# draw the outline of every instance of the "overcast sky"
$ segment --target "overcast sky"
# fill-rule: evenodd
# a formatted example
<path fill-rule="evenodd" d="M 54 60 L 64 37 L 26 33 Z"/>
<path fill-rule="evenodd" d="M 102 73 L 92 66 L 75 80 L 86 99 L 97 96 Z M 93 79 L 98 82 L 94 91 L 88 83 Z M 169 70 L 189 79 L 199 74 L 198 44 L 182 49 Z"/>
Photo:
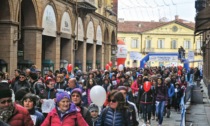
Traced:
<path fill-rule="evenodd" d="M 149 21 L 153 20 L 155 21 L 159 21 L 160 18 L 164 18 L 168 20 L 169 21 L 174 20 L 175 15 L 179 15 L 179 18 L 190 21 L 195 22 L 194 20 L 195 14 L 195 0 L 118 0 L 118 18 L 123 18 L 124 20 L 143 21 Z"/>

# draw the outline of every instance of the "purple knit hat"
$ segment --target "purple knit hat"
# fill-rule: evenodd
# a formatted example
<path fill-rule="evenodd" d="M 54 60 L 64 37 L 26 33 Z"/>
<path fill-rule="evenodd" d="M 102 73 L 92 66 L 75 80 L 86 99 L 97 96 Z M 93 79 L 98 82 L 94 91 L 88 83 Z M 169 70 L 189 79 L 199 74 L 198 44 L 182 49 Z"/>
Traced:
<path fill-rule="evenodd" d="M 72 90 L 71 94 L 76 93 L 77 93 L 81 96 L 79 97 L 82 97 L 82 90 L 80 88 L 76 88 Z"/>
<path fill-rule="evenodd" d="M 70 95 L 66 92 L 63 91 L 61 92 L 56 93 L 56 103 L 58 103 L 64 98 L 66 98 L 70 100 Z"/>

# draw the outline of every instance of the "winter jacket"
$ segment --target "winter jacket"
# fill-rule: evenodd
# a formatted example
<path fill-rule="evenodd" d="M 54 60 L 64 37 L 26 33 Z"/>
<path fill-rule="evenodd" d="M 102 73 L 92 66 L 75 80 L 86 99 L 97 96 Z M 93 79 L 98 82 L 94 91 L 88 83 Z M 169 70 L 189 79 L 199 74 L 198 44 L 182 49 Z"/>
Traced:
<path fill-rule="evenodd" d="M 135 96 L 137 94 L 139 89 L 139 85 L 137 84 L 137 80 L 135 80 L 131 86 L 132 91 Z"/>
<path fill-rule="evenodd" d="M 159 87 L 158 86 L 155 88 L 156 92 L 155 90 L 156 96 L 156 101 L 167 101 L 168 99 L 168 90 L 166 86 L 163 85 Z"/>
<path fill-rule="evenodd" d="M 15 94 L 20 88 L 25 87 L 26 87 L 30 89 L 30 85 L 28 81 L 26 80 L 22 81 L 16 81 L 14 84 L 13 90 Z"/>
<path fill-rule="evenodd" d="M 151 90 L 150 90 L 147 92 L 145 92 L 143 88 L 141 89 L 140 89 L 139 93 L 141 94 L 138 96 L 142 96 L 139 98 L 138 97 L 140 104 L 152 104 L 153 99 L 154 95 L 153 91 Z"/>
<path fill-rule="evenodd" d="M 81 110 L 80 114 L 81 112 L 82 116 L 88 124 L 90 126 L 92 126 L 91 115 L 87 108 L 85 107 L 80 107 Z"/>
<path fill-rule="evenodd" d="M 56 91 L 53 87 L 53 89 L 49 89 L 47 86 L 47 88 L 41 91 L 39 95 L 41 99 L 52 99 L 56 98 Z"/>
<path fill-rule="evenodd" d="M 65 80 L 61 82 L 57 82 L 55 85 L 55 89 L 61 89 L 65 90 L 67 86 L 67 82 Z"/>
<path fill-rule="evenodd" d="M 44 121 L 41 126 L 76 126 L 74 125 L 81 126 L 88 126 L 88 125 L 82 116 L 81 113 L 77 112 L 76 105 L 72 103 L 71 104 L 69 109 L 61 118 L 61 114 L 57 107 L 56 107 L 49 113 Z"/>
<path fill-rule="evenodd" d="M 36 119 L 35 126 L 40 126 L 44 120 L 45 118 L 43 114 L 37 110 L 36 111 L 34 107 L 32 110 L 29 110 L 29 114 L 32 116 L 36 116 Z"/>
<path fill-rule="evenodd" d="M 28 111 L 29 110 L 27 110 L 21 106 L 17 104 L 14 104 L 15 110 L 14 108 L 13 116 L 8 120 L 8 124 L 12 126 L 33 126 L 33 122 Z"/>
<path fill-rule="evenodd" d="M 173 97 L 175 92 L 174 86 L 175 85 L 171 84 L 170 85 L 168 88 L 168 98 L 172 98 Z"/>
<path fill-rule="evenodd" d="M 130 120 L 128 111 L 122 112 L 118 110 L 115 110 L 109 107 L 107 108 L 105 108 L 100 115 L 100 116 L 96 125 L 97 126 L 130 126 Z"/>

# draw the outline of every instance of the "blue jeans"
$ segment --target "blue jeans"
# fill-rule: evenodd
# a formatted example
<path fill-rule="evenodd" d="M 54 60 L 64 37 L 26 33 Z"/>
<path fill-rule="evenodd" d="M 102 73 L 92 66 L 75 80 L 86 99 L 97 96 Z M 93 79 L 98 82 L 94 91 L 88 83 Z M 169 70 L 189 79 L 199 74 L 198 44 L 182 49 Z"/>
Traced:
<path fill-rule="evenodd" d="M 159 124 L 162 124 L 163 120 L 163 116 L 165 104 L 165 101 L 156 101 L 156 116 L 157 114 Z"/>

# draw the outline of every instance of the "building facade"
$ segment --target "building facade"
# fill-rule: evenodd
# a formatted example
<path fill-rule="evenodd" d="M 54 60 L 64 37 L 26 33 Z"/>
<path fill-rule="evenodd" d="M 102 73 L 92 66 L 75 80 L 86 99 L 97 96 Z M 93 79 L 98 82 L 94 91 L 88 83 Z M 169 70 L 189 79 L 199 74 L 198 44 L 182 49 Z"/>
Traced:
<path fill-rule="evenodd" d="M 13 74 L 15 69 L 19 68 L 23 69 L 29 67 L 33 64 L 35 65 L 44 72 L 50 69 L 54 71 L 62 67 L 66 68 L 67 64 L 71 64 L 75 67 L 79 67 L 83 71 L 87 71 L 90 69 L 103 69 L 108 62 L 116 56 L 111 54 L 111 49 L 116 50 L 116 37 L 117 17 L 116 12 L 113 11 L 113 0 L 1 0 L 0 9 L 0 59 L 3 65 L 1 68 L 2 71 L 7 71 L 11 74 Z"/>
<path fill-rule="evenodd" d="M 202 49 L 203 53 L 203 59 L 204 63 L 203 68 L 203 79 L 208 88 L 208 95 L 210 96 L 210 62 L 210 20 L 209 22 L 210 16 L 210 0 L 196 0 L 195 2 L 196 14 L 195 21 L 196 19 L 195 31 L 195 35 L 197 36 L 201 36 L 203 37 L 202 41 L 203 45 L 201 49 Z"/>
<path fill-rule="evenodd" d="M 151 66 L 175 66 L 183 64 L 177 58 L 178 49 L 181 45 L 185 50 L 185 58 L 188 59 L 188 52 L 193 52 L 194 56 L 192 63 L 190 63 L 190 67 L 201 66 L 202 64 L 202 58 L 201 44 L 202 44 L 200 36 L 194 37 L 194 23 L 181 19 L 177 16 L 175 16 L 175 20 L 168 22 L 161 21 L 157 22 L 151 21 L 152 22 L 138 21 L 120 21 L 118 24 L 118 37 L 124 40 L 127 46 L 128 52 L 127 59 L 125 65 L 129 67 L 139 67 L 141 59 L 143 59 L 147 54 L 152 53 L 161 53 L 160 55 L 162 56 L 169 53 L 177 56 L 163 56 L 167 59 L 160 59 L 164 57 L 150 56 L 148 61 L 144 64 Z M 139 53 L 139 59 L 134 60 L 134 55 L 138 55 L 136 54 Z M 201 61 L 201 62 L 193 62 L 195 61 Z"/>

